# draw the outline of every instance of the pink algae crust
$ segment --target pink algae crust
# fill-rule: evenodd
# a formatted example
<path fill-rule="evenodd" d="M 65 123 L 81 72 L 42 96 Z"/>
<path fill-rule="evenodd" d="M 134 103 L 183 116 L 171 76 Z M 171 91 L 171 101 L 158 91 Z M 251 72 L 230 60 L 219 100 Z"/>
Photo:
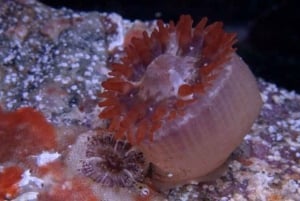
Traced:
<path fill-rule="evenodd" d="M 0 171 L 0 201 L 4 201 L 4 198 L 8 196 L 9 194 L 9 197 L 14 197 L 16 196 L 18 192 L 18 188 L 17 183 L 21 178 L 22 170 L 21 168 L 14 166 L 13 166 L 5 168 L 1 173 Z"/>
<path fill-rule="evenodd" d="M 56 147 L 55 135 L 55 131 L 54 127 L 49 124 L 46 120 L 41 113 L 38 112 L 31 108 L 21 108 L 13 112 L 5 112 L 0 110 L 0 140 L 1 144 L 0 149 L 0 162 L 2 163 L 8 160 L 23 161 L 29 156 L 32 155 L 37 154 L 44 150 L 50 150 Z"/>
<path fill-rule="evenodd" d="M 19 185 L 19 183 L 25 170 L 29 169 L 34 177 L 41 178 L 49 178 L 43 181 L 43 187 L 39 189 L 38 200 L 41 201 L 75 200 L 95 201 L 99 201 L 100 199 L 96 197 L 90 189 L 87 180 L 77 176 L 68 174 L 67 169 L 63 161 L 54 161 L 38 167 L 33 158 L 44 151 L 54 151 L 57 149 L 56 134 L 56 129 L 50 124 L 47 121 L 41 113 L 29 107 L 27 108 L 21 108 L 11 112 L 5 112 L 0 109 L 0 164 L 3 165 L 3 169 L 0 169 L 0 201 L 17 198 L 25 191 Z M 5 164 L 15 164 L 21 165 L 9 166 Z"/>
<path fill-rule="evenodd" d="M 84 178 L 80 177 L 69 176 L 69 179 L 67 175 L 66 169 L 63 164 L 58 162 L 54 162 L 40 169 L 40 174 L 51 175 L 52 179 L 55 183 L 45 186 L 45 190 L 40 193 L 38 197 L 38 201 L 59 201 L 63 200 L 82 201 L 82 200 L 87 201 L 102 201 L 96 197 L 90 189 L 90 185 Z"/>

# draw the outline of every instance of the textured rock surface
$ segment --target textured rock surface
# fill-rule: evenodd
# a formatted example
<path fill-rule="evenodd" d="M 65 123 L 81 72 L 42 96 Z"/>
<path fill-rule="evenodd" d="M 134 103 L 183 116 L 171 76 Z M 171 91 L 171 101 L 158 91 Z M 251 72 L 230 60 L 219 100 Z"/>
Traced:
<path fill-rule="evenodd" d="M 33 0 L 16 0 L 12 1 L 0 0 L 0 105 L 3 111 L 12 111 L 23 106 L 30 106 L 41 112 L 56 129 L 58 145 L 50 154 L 56 160 L 63 160 L 69 148 L 81 132 L 102 127 L 105 122 L 101 122 L 97 116 L 99 112 L 97 95 L 101 89 L 100 83 L 107 77 L 108 63 L 118 59 L 122 51 L 122 45 L 130 36 L 139 33 L 141 28 L 149 30 L 153 28 L 151 23 L 129 22 L 118 15 L 94 12 L 82 13 L 66 9 L 57 10 L 43 5 Z M 260 115 L 242 144 L 232 155 L 228 162 L 229 166 L 220 179 L 207 183 L 183 185 L 159 196 L 172 201 L 179 200 L 269 200 L 273 201 L 282 200 L 300 200 L 300 96 L 259 79 L 259 84 L 264 104 Z M 54 163 L 46 168 L 56 170 L 51 172 L 52 177 L 45 177 L 44 170 L 39 169 L 31 174 L 24 170 L 34 166 L 31 161 L 22 166 L 23 172 L 22 179 L 19 183 L 19 195 L 14 188 L 15 196 L 28 200 L 57 200 L 61 198 L 52 196 L 44 191 L 59 192 L 72 199 L 72 191 L 81 192 L 79 198 L 89 194 L 87 188 L 94 189 L 94 186 L 71 175 L 76 173 L 67 173 L 64 165 Z M 0 184 L 4 186 L 5 173 L 10 166 L 17 165 L 13 158 L 0 163 Z M 56 180 L 57 185 L 48 185 L 54 177 L 65 173 L 68 175 Z M 93 200 L 106 196 L 96 195 L 106 191 L 102 189 L 97 192 L 95 197 L 90 196 L 85 200 Z M 114 200 L 118 200 L 118 196 L 107 196 Z M 46 154 L 42 152 L 37 156 L 42 158 Z M 1 143 L 5 143 L 6 139 L 2 139 L 0 130 Z M 66 188 L 72 182 L 72 187 Z M 0 195 L 6 194 L 0 190 Z M 63 157 L 55 158 L 58 154 Z"/>

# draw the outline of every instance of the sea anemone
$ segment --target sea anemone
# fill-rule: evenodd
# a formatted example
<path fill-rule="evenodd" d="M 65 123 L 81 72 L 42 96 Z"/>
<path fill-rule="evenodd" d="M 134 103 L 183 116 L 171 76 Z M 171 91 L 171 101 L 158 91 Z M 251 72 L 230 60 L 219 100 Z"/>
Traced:
<path fill-rule="evenodd" d="M 145 161 L 142 153 L 138 151 L 133 147 L 126 141 L 122 140 L 115 140 L 112 134 L 105 134 L 99 135 L 95 135 L 87 137 L 86 151 L 85 153 L 86 159 L 82 161 L 82 166 L 80 170 L 85 176 L 89 177 L 96 182 L 101 184 L 105 186 L 114 187 L 134 187 L 135 183 L 142 181 L 144 177 Z"/>
<path fill-rule="evenodd" d="M 178 184 L 194 180 L 199 180 L 220 167 L 232 152 L 240 143 L 259 113 L 262 103 L 255 79 L 251 72 L 243 61 L 235 52 L 233 46 L 236 41 L 236 34 L 223 32 L 221 21 L 206 26 L 207 18 L 203 18 L 193 29 L 193 19 L 187 15 L 182 15 L 176 25 L 172 22 L 165 24 L 161 21 L 157 21 L 157 28 L 149 36 L 145 31 L 142 38 L 133 38 L 130 45 L 125 47 L 125 55 L 119 63 L 112 63 L 110 76 L 102 85 L 105 90 L 99 95 L 103 100 L 98 105 L 104 108 L 98 117 L 110 120 L 108 129 L 117 133 L 116 138 L 125 138 L 140 148 L 146 159 L 153 165 L 151 178 L 155 186 L 168 188 Z"/>

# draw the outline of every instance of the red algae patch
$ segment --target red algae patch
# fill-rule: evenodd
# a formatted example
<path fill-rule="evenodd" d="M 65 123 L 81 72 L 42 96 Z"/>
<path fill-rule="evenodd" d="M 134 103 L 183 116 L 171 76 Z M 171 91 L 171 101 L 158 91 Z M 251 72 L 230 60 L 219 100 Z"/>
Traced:
<path fill-rule="evenodd" d="M 11 167 L 9 167 L 5 168 L 2 172 L 0 169 L 0 201 L 5 198 L 11 198 L 15 197 L 18 191 L 18 187 L 17 184 L 21 178 L 22 171 L 21 168 L 13 166 Z"/>
<path fill-rule="evenodd" d="M 8 160 L 22 161 L 28 156 L 39 153 L 44 150 L 49 150 L 53 149 L 56 145 L 55 137 L 55 131 L 53 127 L 48 123 L 41 113 L 38 112 L 31 108 L 22 108 L 12 112 L 5 112 L 0 110 L 0 139 L 1 143 L 0 150 L 0 162 L 4 162 Z"/>
<path fill-rule="evenodd" d="M 37 169 L 35 169 L 34 174 L 39 176 L 42 180 L 43 183 L 42 188 L 38 189 L 36 200 L 43 201 L 59 201 L 63 200 L 78 201 L 101 201 L 93 192 L 91 189 L 91 183 L 81 177 L 77 175 L 71 174 L 66 167 L 63 161 L 55 161 L 42 166 Z"/>

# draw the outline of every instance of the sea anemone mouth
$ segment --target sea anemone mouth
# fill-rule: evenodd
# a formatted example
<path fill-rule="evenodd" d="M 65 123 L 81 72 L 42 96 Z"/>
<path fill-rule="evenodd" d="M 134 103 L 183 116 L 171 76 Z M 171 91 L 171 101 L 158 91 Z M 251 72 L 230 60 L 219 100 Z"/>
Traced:
<path fill-rule="evenodd" d="M 143 154 L 126 141 L 122 140 L 115 140 L 112 134 L 105 134 L 103 135 L 92 135 L 87 138 L 86 146 L 85 159 L 81 161 L 81 166 L 79 170 L 83 173 L 82 174 L 90 178 L 97 183 L 99 183 L 104 186 L 115 187 L 133 187 L 137 181 L 143 181 L 144 177 L 144 173 L 146 164 L 144 159 Z"/>
<path fill-rule="evenodd" d="M 104 108 L 98 117 L 110 120 L 109 130 L 117 132 L 116 137 L 120 138 L 124 137 L 133 144 L 139 144 L 142 140 L 147 139 L 154 140 L 154 134 L 164 123 L 184 114 L 186 106 L 198 99 L 210 86 L 224 63 L 228 61 L 235 50 L 232 47 L 236 40 L 235 34 L 227 33 L 223 31 L 221 22 L 216 22 L 210 25 L 206 26 L 207 18 L 203 18 L 194 28 L 192 27 L 193 21 L 189 15 L 182 15 L 176 26 L 173 22 L 166 24 L 159 20 L 157 23 L 157 28 L 149 36 L 145 31 L 142 38 L 133 38 L 130 45 L 125 48 L 125 57 L 122 58 L 120 63 L 115 63 L 111 65 L 110 77 L 101 84 L 105 90 L 100 95 L 102 101 L 98 105 Z"/>
<path fill-rule="evenodd" d="M 184 84 L 193 85 L 196 81 L 196 70 L 195 65 L 197 60 L 195 57 L 187 56 L 182 57 L 166 53 L 158 56 L 149 64 L 147 68 L 144 76 L 141 80 L 139 86 L 138 96 L 142 101 L 153 100 L 153 104 L 158 104 L 164 100 L 169 99 L 182 99 L 183 97 L 178 94 L 179 87 Z M 151 86 L 155 82 L 155 87 Z M 160 68 L 163 66 L 165 68 Z"/>

